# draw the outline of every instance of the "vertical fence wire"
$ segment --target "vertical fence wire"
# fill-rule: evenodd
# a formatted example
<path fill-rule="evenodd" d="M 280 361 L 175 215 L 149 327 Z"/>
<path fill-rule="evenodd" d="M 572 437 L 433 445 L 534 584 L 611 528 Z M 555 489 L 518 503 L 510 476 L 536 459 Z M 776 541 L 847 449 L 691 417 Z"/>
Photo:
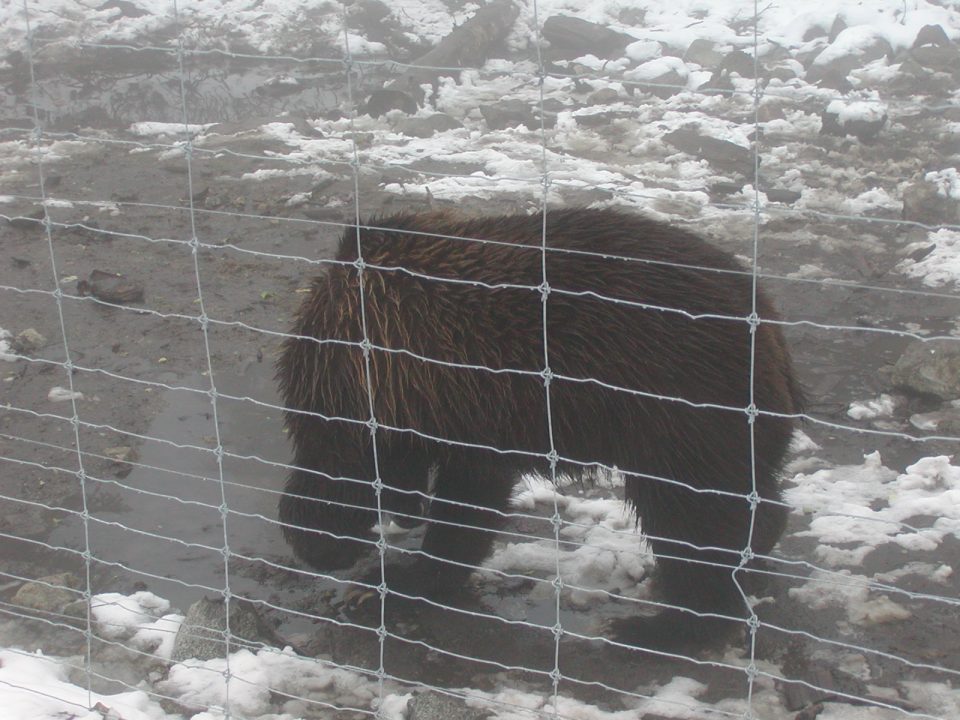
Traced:
<path fill-rule="evenodd" d="M 355 124 L 357 110 L 353 75 L 354 69 L 349 36 L 348 3 L 343 3 L 342 8 L 342 21 L 344 48 L 344 70 L 346 79 L 353 188 L 353 215 L 357 256 L 356 264 L 361 331 L 362 335 L 361 348 L 364 362 L 365 386 L 369 412 L 368 420 L 374 476 L 373 487 L 375 494 L 378 538 L 376 545 L 379 560 L 380 582 L 377 588 L 380 605 L 379 627 L 375 630 L 378 638 L 377 699 L 377 718 L 382 717 L 386 674 L 385 661 L 385 647 L 387 635 L 386 620 L 386 599 L 389 592 L 386 573 L 386 541 L 382 500 L 383 483 L 381 474 L 377 443 L 378 422 L 376 415 L 372 374 L 372 344 L 369 340 L 365 285 L 365 263 L 363 255 L 361 224 L 360 183 L 360 162 Z"/>
<path fill-rule="evenodd" d="M 760 626 L 759 619 L 740 582 L 739 572 L 753 559 L 752 542 L 755 530 L 756 516 L 760 500 L 757 488 L 756 421 L 758 417 L 755 394 L 757 333 L 760 323 L 758 312 L 758 285 L 760 230 L 760 178 L 759 174 L 760 154 L 759 110 L 761 95 L 758 30 L 759 17 L 758 0 L 753 0 L 753 69 L 754 75 L 753 98 L 753 116 L 754 136 L 752 145 L 753 179 L 754 183 L 751 255 L 751 311 L 747 320 L 749 331 L 749 396 L 745 419 L 748 424 L 750 463 L 750 493 L 748 497 L 750 518 L 747 540 L 738 565 L 733 571 L 733 579 L 743 599 L 748 615 L 747 623 L 749 652 L 748 662 L 744 669 L 747 680 L 747 704 L 744 714 L 745 720 L 752 720 L 755 681 L 757 676 L 756 654 L 757 634 Z"/>
<path fill-rule="evenodd" d="M 542 49 L 542 37 L 537 0 L 532 1 L 532 11 L 536 48 L 540 149 L 540 208 L 542 213 L 540 239 L 541 279 L 540 289 L 543 350 L 543 368 L 541 374 L 544 386 L 547 440 L 548 448 L 549 477 L 554 487 L 559 487 L 557 470 L 558 454 L 555 443 L 551 396 L 552 373 L 548 340 L 548 309 L 550 290 L 547 268 L 547 242 L 548 205 L 550 182 L 544 99 L 544 85 L 546 77 Z M 550 674 L 552 685 L 552 709 L 554 717 L 558 717 L 559 693 L 560 685 L 563 677 L 560 665 L 560 644 L 563 633 L 561 617 L 561 597 L 564 583 L 561 571 L 560 534 L 563 523 L 556 491 L 552 497 L 552 515 L 550 520 L 553 532 L 555 569 L 554 588 L 554 611 L 555 623 L 552 629 L 554 637 L 554 665 Z"/>
<path fill-rule="evenodd" d="M 80 437 L 81 424 L 73 376 L 74 364 L 69 342 L 53 234 L 53 226 L 47 194 L 43 161 L 44 123 L 41 119 L 39 87 L 34 60 L 33 34 L 27 0 L 23 0 L 23 10 L 26 33 L 26 55 L 28 59 L 33 127 L 32 137 L 35 150 L 38 182 L 43 215 L 42 222 L 51 268 L 53 292 L 64 355 L 63 369 L 66 379 L 71 411 L 70 421 L 77 463 L 76 477 L 80 486 L 81 518 L 83 533 L 83 552 L 84 584 L 83 596 L 85 603 L 84 628 L 83 632 L 85 641 L 84 668 L 88 709 L 92 709 L 93 685 L 92 656 L 93 651 L 92 584 L 92 554 L 91 550 L 87 479 Z"/>
<path fill-rule="evenodd" d="M 184 30 L 177 0 L 172 0 L 172 8 L 177 31 L 177 52 L 179 88 L 184 139 L 183 147 L 186 171 L 188 214 L 190 226 L 190 238 L 189 243 L 193 264 L 193 272 L 200 314 L 198 319 L 203 339 L 204 358 L 209 382 L 208 394 L 211 406 L 211 421 L 213 428 L 215 444 L 214 453 L 216 461 L 220 501 L 219 513 L 223 535 L 223 562 L 224 584 L 222 592 L 224 603 L 223 611 L 224 669 L 224 710 L 227 720 L 232 716 L 230 694 L 232 677 L 230 653 L 232 636 L 230 615 L 232 607 L 232 595 L 230 581 L 230 560 L 231 554 L 227 518 L 229 511 L 223 463 L 224 451 L 221 435 L 218 407 L 218 397 L 209 334 L 209 320 L 205 305 L 200 266 L 200 245 L 197 230 L 193 173 L 193 136 L 189 121 L 187 85 L 187 73 L 183 35 Z"/>

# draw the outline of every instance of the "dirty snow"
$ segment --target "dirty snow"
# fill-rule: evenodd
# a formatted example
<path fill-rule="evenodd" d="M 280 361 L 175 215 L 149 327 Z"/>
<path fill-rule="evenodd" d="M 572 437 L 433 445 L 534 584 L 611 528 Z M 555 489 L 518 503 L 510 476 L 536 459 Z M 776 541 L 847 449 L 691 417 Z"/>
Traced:
<path fill-rule="evenodd" d="M 896 400 L 893 396 L 886 394 L 882 394 L 876 399 L 872 400 L 856 401 L 851 404 L 847 411 L 847 415 L 852 418 L 858 420 L 888 417 L 892 414 L 896 406 Z"/>
<path fill-rule="evenodd" d="M 13 352 L 10 342 L 12 335 L 7 329 L 0 328 L 0 361 L 15 362 L 17 359 L 17 354 Z"/>
<path fill-rule="evenodd" d="M 897 269 L 909 276 L 922 279 L 924 284 L 933 287 L 955 286 L 960 284 L 960 231 L 943 228 L 928 234 L 928 241 L 933 245 L 933 250 L 920 260 L 907 259 L 901 262 Z"/>
<path fill-rule="evenodd" d="M 825 469 L 795 477 L 785 495 L 788 502 L 800 511 L 813 516 L 809 528 L 799 532 L 798 536 L 815 537 L 818 541 L 817 556 L 829 566 L 858 566 L 870 552 L 883 545 L 892 543 L 909 550 L 935 550 L 946 536 L 960 536 L 960 467 L 952 465 L 949 456 L 927 457 L 909 466 L 901 473 L 884 466 L 878 451 L 865 456 L 863 464 Z M 907 523 L 911 518 L 929 515 L 937 518 L 930 527 L 914 527 Z"/>

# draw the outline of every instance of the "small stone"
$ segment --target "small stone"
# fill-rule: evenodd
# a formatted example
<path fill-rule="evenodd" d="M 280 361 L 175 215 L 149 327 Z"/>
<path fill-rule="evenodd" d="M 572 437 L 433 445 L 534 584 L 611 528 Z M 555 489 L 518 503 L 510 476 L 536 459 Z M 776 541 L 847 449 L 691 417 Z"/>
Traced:
<path fill-rule="evenodd" d="M 71 592 L 79 586 L 79 580 L 70 573 L 62 573 L 54 575 L 46 576 L 35 581 L 26 583 L 22 585 L 12 599 L 14 604 L 43 612 L 60 613 L 65 607 L 78 598 L 78 592 Z"/>
<path fill-rule="evenodd" d="M 394 89 L 385 88 L 372 92 L 361 111 L 375 118 L 384 115 L 392 110 L 400 110 L 409 115 L 415 114 L 418 110 L 418 104 L 416 99 L 408 93 Z"/>
<path fill-rule="evenodd" d="M 522 125 L 531 130 L 539 129 L 541 123 L 526 102 L 514 99 L 508 99 L 495 104 L 487 105 L 481 105 L 479 109 L 490 130 L 502 130 Z"/>
<path fill-rule="evenodd" d="M 862 142 L 868 143 L 874 141 L 887 123 L 888 117 L 883 107 L 866 103 L 851 104 L 848 108 L 842 101 L 833 101 L 821 115 L 821 135 L 850 136 L 855 136 Z"/>
<path fill-rule="evenodd" d="M 750 149 L 726 140 L 702 134 L 697 127 L 689 125 L 664 135 L 664 140 L 680 150 L 696 157 L 704 159 L 712 165 L 721 170 L 730 171 L 746 176 L 752 176 L 754 168 L 754 159 Z"/>
<path fill-rule="evenodd" d="M 223 632 L 226 628 L 225 603 L 222 598 L 214 600 L 203 598 L 191 606 L 178 632 L 172 655 L 173 662 L 181 662 L 188 659 L 207 660 L 224 656 L 226 645 L 223 638 Z M 262 618 L 252 603 L 236 598 L 230 602 L 230 632 L 232 637 L 248 643 L 283 646 L 278 637 Z M 236 650 L 237 644 L 233 642 L 232 647 Z"/>
<path fill-rule="evenodd" d="M 444 113 L 435 113 L 427 117 L 405 117 L 396 122 L 395 129 L 399 132 L 409 137 L 428 138 L 432 137 L 438 132 L 461 128 L 462 124 L 452 117 Z"/>
<path fill-rule="evenodd" d="M 624 79 L 637 83 L 640 89 L 661 98 L 667 98 L 684 90 L 689 76 L 689 70 L 681 59 L 674 57 L 666 56 L 643 63 L 624 74 Z"/>
<path fill-rule="evenodd" d="M 734 50 L 725 57 L 720 68 L 729 72 L 734 72 L 745 78 L 751 78 L 755 76 L 755 67 L 754 58 L 741 50 Z"/>
<path fill-rule="evenodd" d="M 433 692 L 426 692 L 415 695 L 408 703 L 407 712 L 409 720 L 484 720 L 492 716 L 492 712 L 488 710 L 469 707 L 463 699 Z"/>
<path fill-rule="evenodd" d="M 87 280 L 77 280 L 77 293 L 83 296 L 89 295 L 105 302 L 120 304 L 139 302 L 144 300 L 144 287 L 141 283 L 130 280 L 122 274 L 94 269 Z"/>
<path fill-rule="evenodd" d="M 715 42 L 704 38 L 696 38 L 688 47 L 683 56 L 683 61 L 697 64 L 704 68 L 712 68 L 716 67 L 724 60 L 724 56 Z"/>
<path fill-rule="evenodd" d="M 620 94 L 612 88 L 601 88 L 588 96 L 587 101 L 588 105 L 604 105 L 611 104 L 618 101 L 620 98 Z"/>
<path fill-rule="evenodd" d="M 770 189 L 765 191 L 768 201 L 789 204 L 795 202 L 801 198 L 802 194 L 796 191 L 785 189 Z"/>
<path fill-rule="evenodd" d="M 917 35 L 912 47 L 916 48 L 927 45 L 931 45 L 947 47 L 951 45 L 950 40 L 941 25 L 929 24 L 921 28 Z"/>
<path fill-rule="evenodd" d="M 114 447 L 104 448 L 103 454 L 116 461 L 127 462 L 135 460 L 137 456 L 137 453 L 135 449 L 129 446 L 118 446 Z"/>
<path fill-rule="evenodd" d="M 956 77 L 960 76 L 960 48 L 952 46 L 926 45 L 910 50 L 909 57 L 922 67 L 933 71 L 947 73 Z"/>
<path fill-rule="evenodd" d="M 551 51 L 563 57 L 573 58 L 589 53 L 601 58 L 615 58 L 621 56 L 625 47 L 636 40 L 633 36 L 615 31 L 603 25 L 564 15 L 554 15 L 545 20 L 542 30 L 543 38 L 549 42 Z"/>
<path fill-rule="evenodd" d="M 891 380 L 894 386 L 923 395 L 931 395 L 947 400 L 960 399 L 960 343 L 945 340 L 915 341 L 910 344 L 897 361 L 891 373 Z"/>
<path fill-rule="evenodd" d="M 19 333 L 14 339 L 12 343 L 13 349 L 18 353 L 24 355 L 31 355 L 44 346 L 47 342 L 45 337 L 33 328 L 27 328 Z"/>

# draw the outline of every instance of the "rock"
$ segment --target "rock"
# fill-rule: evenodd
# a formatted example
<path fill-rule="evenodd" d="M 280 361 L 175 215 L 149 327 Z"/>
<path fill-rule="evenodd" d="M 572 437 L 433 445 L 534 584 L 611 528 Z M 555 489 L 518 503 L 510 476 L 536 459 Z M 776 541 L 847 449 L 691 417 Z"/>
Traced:
<path fill-rule="evenodd" d="M 398 132 L 411 137 L 428 138 L 439 132 L 463 127 L 462 124 L 449 115 L 442 113 L 435 113 L 427 117 L 406 117 L 399 120 L 394 127 Z"/>
<path fill-rule="evenodd" d="M 955 77 L 960 77 L 960 48 L 953 46 L 925 45 L 920 47 L 916 47 L 911 50 L 908 57 L 920 66 L 933 71 L 946 73 Z"/>
<path fill-rule="evenodd" d="M 699 91 L 704 92 L 712 91 L 723 92 L 728 92 L 733 90 L 734 86 L 727 72 L 717 69 L 713 71 L 709 80 L 695 88 Z"/>
<path fill-rule="evenodd" d="M 667 56 L 654 59 L 644 63 L 624 73 L 624 78 L 637 84 L 645 91 L 662 98 L 666 98 L 684 90 L 689 76 L 689 71 L 682 59 Z"/>
<path fill-rule="evenodd" d="M 839 15 L 834 17 L 831 25 L 828 29 L 825 24 L 817 23 L 812 25 L 807 29 L 802 38 L 805 43 L 821 37 L 827 37 L 829 42 L 833 42 L 840 32 L 847 28 L 845 21 Z"/>
<path fill-rule="evenodd" d="M 912 415 L 909 420 L 914 427 L 925 432 L 931 432 L 942 435 L 960 435 L 960 401 L 955 400 L 942 406 L 939 410 L 925 413 Z"/>
<path fill-rule="evenodd" d="M 490 130 L 499 130 L 516 127 L 518 125 L 523 125 L 532 131 L 540 128 L 540 121 L 526 102 L 514 99 L 509 99 L 490 105 L 481 105 L 479 109 Z"/>
<path fill-rule="evenodd" d="M 147 10 L 143 10 L 134 3 L 127 0 L 108 0 L 96 9 L 100 11 L 115 9 L 119 11 L 118 15 L 110 19 L 115 22 L 119 17 L 136 18 L 151 14 Z"/>
<path fill-rule="evenodd" d="M 28 582 L 21 586 L 13 598 L 13 603 L 20 606 L 43 612 L 60 613 L 69 605 L 78 599 L 79 593 L 74 591 L 80 586 L 79 580 L 70 573 L 61 573 L 55 575 L 45 576 L 33 582 Z"/>
<path fill-rule="evenodd" d="M 564 15 L 554 15 L 545 20 L 542 31 L 543 38 L 549 42 L 552 53 L 560 57 L 574 58 L 586 54 L 592 54 L 600 58 L 608 59 L 621 57 L 627 45 L 633 42 L 637 39 L 627 34 L 611 30 L 603 25 Z"/>
<path fill-rule="evenodd" d="M 426 692 L 415 695 L 408 703 L 408 720 L 485 720 L 493 716 L 492 712 L 488 710 L 473 708 L 466 705 L 465 701 L 459 698 L 435 692 Z"/>
<path fill-rule="evenodd" d="M 785 189 L 775 189 L 764 190 L 767 197 L 768 201 L 789 204 L 795 202 L 801 198 L 802 194 L 796 191 Z"/>
<path fill-rule="evenodd" d="M 723 61 L 724 57 L 723 53 L 718 49 L 718 44 L 708 39 L 700 38 L 696 38 L 688 47 L 683 56 L 683 61 L 697 64 L 704 68 L 712 68 L 716 67 Z"/>
<path fill-rule="evenodd" d="M 611 104 L 620 100 L 620 94 L 612 88 L 602 88 L 590 94 L 587 98 L 588 105 L 604 105 Z"/>
<path fill-rule="evenodd" d="M 789 48 L 774 41 L 768 39 L 765 47 L 760 54 L 760 58 L 764 64 L 771 65 L 788 61 L 794 59 L 793 54 Z"/>
<path fill-rule="evenodd" d="M 826 110 L 820 114 L 821 126 L 820 134 L 824 135 L 847 136 L 855 136 L 862 142 L 868 143 L 874 141 L 887 122 L 888 117 L 884 106 L 878 103 L 858 102 L 852 102 L 848 103 L 840 100 L 835 100 L 829 104 Z"/>
<path fill-rule="evenodd" d="M 709 185 L 709 191 L 712 197 L 718 197 L 720 198 L 738 193 L 742 190 L 743 186 L 742 183 L 720 181 Z"/>
<path fill-rule="evenodd" d="M 806 75 L 807 82 L 818 83 L 826 79 L 836 80 L 837 77 L 845 77 L 854 69 L 859 68 L 875 60 L 885 57 L 891 57 L 893 52 L 889 42 L 872 28 L 867 26 L 855 26 L 842 31 L 830 45 L 817 55 Z"/>
<path fill-rule="evenodd" d="M 12 341 L 11 345 L 14 351 L 22 355 L 33 355 L 47 343 L 46 338 L 33 328 L 29 328 L 20 332 Z"/>
<path fill-rule="evenodd" d="M 192 605 L 178 631 L 172 655 L 172 662 L 180 662 L 190 659 L 206 660 L 223 657 L 227 648 L 222 635 L 226 626 L 223 600 L 219 598 L 212 600 L 205 597 Z M 235 650 L 242 646 L 263 644 L 277 647 L 282 644 L 273 631 L 260 616 L 253 604 L 235 597 L 230 604 L 230 648 Z"/>
<path fill-rule="evenodd" d="M 903 219 L 930 225 L 949 224 L 960 223 L 960 202 L 946 194 L 942 193 L 938 185 L 927 180 L 924 175 L 913 179 L 904 189 L 902 193 L 902 200 L 903 204 L 902 215 Z"/>
<path fill-rule="evenodd" d="M 960 343 L 943 339 L 939 340 L 923 341 L 917 340 L 910 344 L 896 362 L 891 373 L 891 381 L 894 386 L 923 395 L 931 395 L 947 400 L 960 399 Z"/>
<path fill-rule="evenodd" d="M 87 280 L 78 280 L 77 285 L 77 293 L 83 296 L 89 295 L 106 302 L 121 304 L 144 301 L 144 289 L 142 285 L 129 280 L 123 274 L 93 270 Z"/>
<path fill-rule="evenodd" d="M 836 40 L 839 35 L 849 27 L 841 16 L 837 15 L 831 25 L 828 35 L 828 40 L 831 44 Z"/>
<path fill-rule="evenodd" d="M 724 58 L 721 65 L 721 69 L 730 72 L 735 72 L 742 77 L 747 78 L 755 78 L 754 58 L 741 50 L 734 50 Z"/>
<path fill-rule="evenodd" d="M 845 94 L 853 90 L 854 86 L 849 80 L 845 71 L 830 69 L 824 75 L 820 77 L 816 84 L 822 88 L 831 89 Z"/>
<path fill-rule="evenodd" d="M 573 119 L 579 125 L 583 127 L 600 128 L 610 128 L 613 122 L 617 120 L 628 120 L 636 116 L 635 111 L 627 110 L 601 110 L 603 111 L 588 113 L 578 113 L 573 115 Z"/>
<path fill-rule="evenodd" d="M 139 458 L 138 452 L 135 448 L 128 446 L 116 446 L 103 449 L 103 454 L 112 459 L 115 463 L 113 470 L 113 474 L 117 477 L 123 478 L 129 475 L 133 469 L 133 465 Z"/>
<path fill-rule="evenodd" d="M 798 77 L 802 74 L 802 65 L 793 60 L 787 60 L 766 66 L 763 72 L 766 77 L 770 79 L 776 79 L 785 82 Z"/>
<path fill-rule="evenodd" d="M 651 40 L 641 40 L 629 44 L 625 49 L 625 53 L 628 58 L 639 63 L 646 62 L 660 57 L 664 54 L 665 46 L 659 42 Z"/>
<path fill-rule="evenodd" d="M 945 47 L 949 47 L 951 43 L 942 26 L 932 24 L 923 26 L 920 30 L 911 48 L 916 48 L 928 45 L 932 45 Z"/>
<path fill-rule="evenodd" d="M 696 157 L 704 159 L 718 169 L 735 172 L 745 176 L 752 176 L 754 169 L 754 161 L 752 152 L 749 148 L 721 139 L 701 134 L 697 127 L 689 125 L 664 135 L 664 140 L 680 150 Z"/>
<path fill-rule="evenodd" d="M 399 110 L 407 114 L 412 115 L 418 111 L 418 101 L 412 95 L 400 90 L 384 88 L 373 92 L 361 109 L 362 112 L 376 118 L 386 114 L 392 110 Z"/>

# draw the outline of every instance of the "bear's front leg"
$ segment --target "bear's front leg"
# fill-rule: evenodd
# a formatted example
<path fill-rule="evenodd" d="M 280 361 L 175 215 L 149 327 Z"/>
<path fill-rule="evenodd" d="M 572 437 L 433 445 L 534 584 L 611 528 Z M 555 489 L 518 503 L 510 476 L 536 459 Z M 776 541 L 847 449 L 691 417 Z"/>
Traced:
<path fill-rule="evenodd" d="M 502 526 L 517 472 L 510 464 L 488 460 L 484 455 L 479 462 L 474 453 L 466 452 L 446 461 L 439 468 L 434 499 L 431 504 L 427 528 L 422 545 L 422 554 L 418 554 L 413 568 L 404 569 L 403 577 L 390 578 L 388 584 L 403 593 L 436 599 L 449 598 L 464 591 L 469 575 L 488 557 L 497 532 Z"/>
<path fill-rule="evenodd" d="M 378 517 L 375 507 L 375 494 L 370 483 L 353 479 L 332 479 L 319 472 L 297 469 L 290 474 L 279 504 L 279 518 L 284 536 L 298 558 L 317 570 L 326 571 L 349 568 L 362 556 L 375 550 L 376 541 L 370 532 Z"/>

